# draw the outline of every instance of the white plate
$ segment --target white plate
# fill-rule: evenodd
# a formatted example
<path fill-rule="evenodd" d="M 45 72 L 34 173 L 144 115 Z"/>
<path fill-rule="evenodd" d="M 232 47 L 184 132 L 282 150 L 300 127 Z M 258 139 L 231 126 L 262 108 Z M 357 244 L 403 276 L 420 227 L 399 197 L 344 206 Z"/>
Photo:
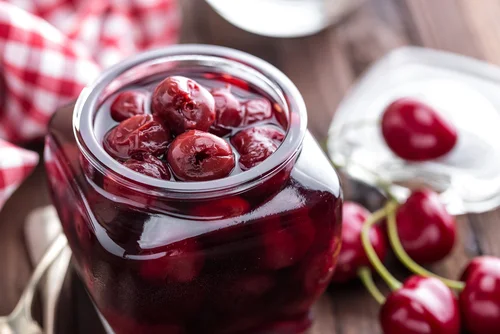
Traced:
<path fill-rule="evenodd" d="M 331 159 L 350 176 L 375 186 L 386 183 L 407 184 L 411 182 L 424 183 L 439 191 L 451 214 L 488 211 L 500 205 L 500 68 L 471 58 L 434 50 L 412 47 L 405 47 L 392 52 L 373 65 L 344 99 L 336 112 L 329 132 L 328 149 Z M 387 147 L 382 137 L 378 120 L 385 107 L 395 99 L 404 96 L 414 97 L 431 105 L 457 126 L 459 135 L 458 143 L 450 153 L 441 158 L 423 163 L 409 163 L 395 156 Z M 390 190 L 403 200 L 409 193 L 409 188 L 392 185 Z"/>

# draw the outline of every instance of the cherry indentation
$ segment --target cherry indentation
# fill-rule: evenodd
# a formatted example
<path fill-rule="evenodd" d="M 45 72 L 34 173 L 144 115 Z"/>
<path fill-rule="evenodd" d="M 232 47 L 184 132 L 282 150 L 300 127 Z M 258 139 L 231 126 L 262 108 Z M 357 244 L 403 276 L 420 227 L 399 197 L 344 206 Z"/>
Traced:
<path fill-rule="evenodd" d="M 176 138 L 170 146 L 168 153 L 168 161 L 175 176 L 179 179 L 185 181 L 204 181 L 218 179 L 229 175 L 235 165 L 235 159 L 230 145 L 222 139 L 212 134 L 205 132 L 196 130 L 192 130 L 184 133 Z"/>
<path fill-rule="evenodd" d="M 431 107 L 417 100 L 409 98 L 401 98 L 390 104 L 385 110 L 382 117 L 382 133 L 386 143 L 393 152 L 400 157 L 406 160 L 413 161 L 424 161 L 438 158 L 450 152 L 456 144 L 458 136 L 457 130 L 453 124 L 444 118 L 435 110 Z"/>
<path fill-rule="evenodd" d="M 164 162 L 152 155 L 147 153 L 139 157 L 135 158 L 131 158 L 125 161 L 123 165 L 134 171 L 154 178 L 168 180 L 171 178 L 170 172 Z"/>
<path fill-rule="evenodd" d="M 118 94 L 112 104 L 110 108 L 111 116 L 115 121 L 120 122 L 125 120 L 131 117 L 136 115 L 140 115 L 145 113 L 144 106 L 146 99 L 146 97 L 144 93 L 136 91 L 125 91 Z"/>
<path fill-rule="evenodd" d="M 193 80 L 179 76 L 171 76 L 159 83 L 152 95 L 152 109 L 154 114 L 161 118 L 174 134 L 180 134 L 188 130 L 196 129 L 197 130 L 208 131 L 215 120 L 215 103 L 214 98 L 207 89 L 203 87 Z"/>
<path fill-rule="evenodd" d="M 165 153 L 170 137 L 169 131 L 156 119 L 150 115 L 136 115 L 122 122 L 108 132 L 104 138 L 103 146 L 110 155 L 117 159 L 126 160 L 137 154 L 149 153 L 155 156 L 160 156 Z"/>

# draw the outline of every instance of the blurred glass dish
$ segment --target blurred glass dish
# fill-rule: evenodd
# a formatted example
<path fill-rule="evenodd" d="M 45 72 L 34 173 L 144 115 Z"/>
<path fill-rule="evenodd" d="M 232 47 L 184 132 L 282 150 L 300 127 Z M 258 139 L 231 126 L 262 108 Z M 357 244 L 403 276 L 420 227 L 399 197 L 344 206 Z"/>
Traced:
<path fill-rule="evenodd" d="M 439 192 L 449 211 L 454 214 L 488 211 L 500 205 L 500 69 L 480 61 L 450 53 L 411 47 L 393 51 L 369 69 L 339 106 L 329 132 L 328 149 L 331 160 L 350 176 L 381 188 L 390 184 L 390 191 L 403 200 L 409 193 L 409 189 L 424 185 L 430 186 Z M 455 124 L 459 133 L 458 143 L 450 153 L 438 159 L 427 162 L 413 163 L 402 160 L 393 154 L 386 145 L 381 134 L 379 119 L 386 106 L 399 97 L 413 97 L 432 106 Z"/>
<path fill-rule="evenodd" d="M 297 37 L 311 35 L 320 31 L 332 24 L 336 22 L 346 14 L 359 6 L 365 0 L 251 0 L 206 0 L 221 16 L 234 25 L 240 28 L 256 34 L 274 37 Z"/>

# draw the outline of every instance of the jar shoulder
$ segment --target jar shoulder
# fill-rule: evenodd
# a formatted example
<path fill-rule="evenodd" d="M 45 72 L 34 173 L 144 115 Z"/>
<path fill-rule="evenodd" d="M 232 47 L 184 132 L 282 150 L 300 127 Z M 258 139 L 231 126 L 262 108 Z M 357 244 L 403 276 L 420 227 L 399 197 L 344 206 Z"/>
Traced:
<path fill-rule="evenodd" d="M 323 151 L 320 146 L 310 133 L 307 132 L 304 139 L 302 150 L 299 157 L 296 162 L 293 170 L 291 176 L 297 183 L 306 188 L 318 191 L 325 191 L 330 193 L 336 198 L 342 198 L 342 191 L 339 177 L 328 158 Z"/>

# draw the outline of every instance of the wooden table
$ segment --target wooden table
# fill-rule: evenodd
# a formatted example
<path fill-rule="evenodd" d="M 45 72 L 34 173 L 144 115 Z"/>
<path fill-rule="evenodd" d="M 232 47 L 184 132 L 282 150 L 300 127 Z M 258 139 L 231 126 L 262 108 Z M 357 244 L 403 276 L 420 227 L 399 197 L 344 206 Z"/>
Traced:
<path fill-rule="evenodd" d="M 225 45 L 252 53 L 274 64 L 288 75 L 296 84 L 303 95 L 308 106 L 310 130 L 320 140 L 325 138 L 330 121 L 338 103 L 355 80 L 369 65 L 392 49 L 409 44 L 429 47 L 455 52 L 500 64 L 500 0 L 369 0 L 357 11 L 335 26 L 314 36 L 294 39 L 273 39 L 250 34 L 232 26 L 217 15 L 202 0 L 181 0 L 185 14 L 181 42 Z M 0 315 L 10 312 L 18 299 L 32 269 L 25 246 L 22 225 L 27 214 L 32 209 L 49 203 L 43 167 L 39 167 L 15 194 L 0 213 Z M 310 333 L 318 334 L 380 333 L 377 317 L 379 307 L 357 281 L 343 286 L 332 286 L 317 306 L 317 321 Z M 456 278 L 468 258 L 480 254 L 490 254 L 500 256 L 500 238 L 499 211 L 489 213 L 469 215 L 459 218 L 460 239 L 453 253 L 446 261 L 430 268 L 440 274 Z M 71 278 L 66 286 L 68 293 L 63 310 L 66 319 L 61 325 L 60 333 L 102 333 L 94 314 L 77 280 Z M 392 268 L 403 276 L 405 272 L 397 265 Z"/>

